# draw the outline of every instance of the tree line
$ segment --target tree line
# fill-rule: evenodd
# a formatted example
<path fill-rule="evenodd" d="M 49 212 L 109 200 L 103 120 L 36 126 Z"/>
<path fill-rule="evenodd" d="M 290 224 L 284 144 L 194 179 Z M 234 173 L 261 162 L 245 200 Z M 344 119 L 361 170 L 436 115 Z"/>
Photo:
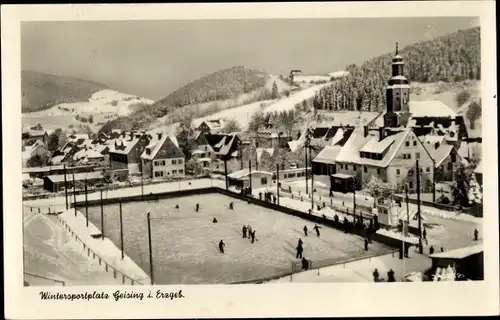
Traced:
<path fill-rule="evenodd" d="M 410 82 L 455 82 L 467 80 L 479 80 L 481 71 L 480 56 L 480 27 L 463 30 L 427 41 L 423 41 L 406 47 L 399 52 L 404 59 L 405 65 L 405 75 Z M 315 109 L 362 111 L 381 111 L 385 106 L 385 86 L 391 75 L 391 64 L 394 53 L 389 53 L 370 60 L 359 66 L 352 64 L 347 66 L 348 75 L 321 89 L 314 98 L 313 103 Z"/>

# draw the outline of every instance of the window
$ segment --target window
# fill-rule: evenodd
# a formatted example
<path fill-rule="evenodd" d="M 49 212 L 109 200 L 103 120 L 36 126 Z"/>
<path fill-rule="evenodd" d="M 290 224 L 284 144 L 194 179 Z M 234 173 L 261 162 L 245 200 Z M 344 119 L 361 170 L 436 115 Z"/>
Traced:
<path fill-rule="evenodd" d="M 177 174 L 177 170 L 172 170 L 172 174 Z"/>
<path fill-rule="evenodd" d="M 379 167 L 377 170 L 377 174 L 381 174 L 381 171 Z"/>
<path fill-rule="evenodd" d="M 356 169 L 356 165 L 353 165 L 353 171 L 356 171 L 357 167 Z"/>
<path fill-rule="evenodd" d="M 416 159 L 420 159 L 420 154 L 418 151 L 416 154 Z"/>
<path fill-rule="evenodd" d="M 266 177 L 262 177 L 261 180 L 261 184 L 263 185 L 267 185 L 267 178 Z"/>
<path fill-rule="evenodd" d="M 406 154 L 403 154 L 403 159 L 406 159 Z"/>
<path fill-rule="evenodd" d="M 417 141 L 415 139 L 413 142 L 413 146 L 416 146 L 417 145 Z"/>
<path fill-rule="evenodd" d="M 409 183 L 409 189 L 413 189 L 413 183 L 411 180 Z"/>
<path fill-rule="evenodd" d="M 183 164 L 183 159 L 178 159 L 177 162 L 177 164 Z"/>
<path fill-rule="evenodd" d="M 172 160 L 172 164 L 174 165 L 177 164 L 176 160 L 174 160 L 176 159 Z"/>
<path fill-rule="evenodd" d="M 426 169 L 426 172 L 430 172 L 430 168 L 428 166 Z"/>
<path fill-rule="evenodd" d="M 406 140 L 405 145 L 407 148 L 410 144 L 410 142 L 408 141 L 407 142 Z"/>
<path fill-rule="evenodd" d="M 179 174 L 184 174 L 184 172 L 181 168 L 181 170 L 179 170 Z"/>
<path fill-rule="evenodd" d="M 447 168 L 448 166 L 448 170 L 452 170 L 453 166 L 452 163 L 448 163 Z"/>
<path fill-rule="evenodd" d="M 407 154 L 407 159 L 411 159 L 411 154 Z"/>
<path fill-rule="evenodd" d="M 344 169 L 349 170 L 349 168 L 347 164 L 346 163 L 346 168 Z"/>
<path fill-rule="evenodd" d="M 423 172 L 423 168 L 420 168 L 420 173 L 422 173 Z"/>
<path fill-rule="evenodd" d="M 411 169 L 412 170 L 408 170 L 408 175 L 411 176 L 413 175 L 413 170 Z"/>
<path fill-rule="evenodd" d="M 367 168 L 368 167 L 364 166 L 364 172 L 367 173 Z"/>
<path fill-rule="evenodd" d="M 456 156 L 453 152 L 451 155 L 451 162 L 454 163 L 456 162 Z"/>
<path fill-rule="evenodd" d="M 343 169 L 343 164 L 340 164 L 340 169 Z"/>
<path fill-rule="evenodd" d="M 164 173 L 163 171 L 155 171 L 155 177 L 163 177 Z"/>
<path fill-rule="evenodd" d="M 396 169 L 396 174 L 399 175 L 400 175 L 400 169 Z"/>

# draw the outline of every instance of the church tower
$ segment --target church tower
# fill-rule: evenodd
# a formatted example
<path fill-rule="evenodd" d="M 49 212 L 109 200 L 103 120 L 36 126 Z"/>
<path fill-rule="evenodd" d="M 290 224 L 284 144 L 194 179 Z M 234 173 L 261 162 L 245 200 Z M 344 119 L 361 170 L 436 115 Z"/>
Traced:
<path fill-rule="evenodd" d="M 396 42 L 396 53 L 392 60 L 392 76 L 388 83 L 386 90 L 386 99 L 387 111 L 384 117 L 384 127 L 398 127 L 402 125 L 405 126 L 409 118 L 409 109 L 408 102 L 409 104 L 410 87 L 408 79 L 404 75 L 404 64 L 402 56 L 399 55 L 398 49 L 398 45 Z"/>

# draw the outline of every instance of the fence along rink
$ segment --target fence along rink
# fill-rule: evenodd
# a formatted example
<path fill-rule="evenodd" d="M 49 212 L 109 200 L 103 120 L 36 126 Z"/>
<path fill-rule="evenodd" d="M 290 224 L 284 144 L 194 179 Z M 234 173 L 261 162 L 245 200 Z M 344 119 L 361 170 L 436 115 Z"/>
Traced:
<path fill-rule="evenodd" d="M 113 276 L 116 280 L 120 276 L 122 284 L 139 285 L 144 285 L 141 281 L 133 278 L 120 271 L 119 270 L 96 253 L 84 242 L 59 215 L 63 210 L 56 211 L 57 206 L 48 206 L 38 207 L 23 205 L 23 207 L 30 212 L 37 214 L 54 214 L 63 227 L 68 233 L 71 237 L 81 244 L 84 252 L 88 257 L 98 261 L 100 266 L 103 265 L 106 272 L 113 272 Z M 38 275 L 32 274 L 28 274 L 34 277 L 43 278 L 47 280 L 52 280 L 58 283 L 60 280 L 51 279 Z M 67 283 L 63 281 L 63 287 Z"/>

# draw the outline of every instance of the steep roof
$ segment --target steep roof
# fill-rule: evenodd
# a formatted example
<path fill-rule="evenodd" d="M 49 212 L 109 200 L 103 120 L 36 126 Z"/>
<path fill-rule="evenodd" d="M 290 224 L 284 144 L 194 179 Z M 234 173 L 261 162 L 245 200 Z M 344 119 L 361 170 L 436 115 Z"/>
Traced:
<path fill-rule="evenodd" d="M 431 100 L 429 101 L 409 101 L 409 110 L 413 117 L 448 117 L 455 118 L 457 115 L 457 113 L 445 104 L 440 101 L 436 100 Z"/>
<path fill-rule="evenodd" d="M 453 145 L 446 144 L 442 144 L 436 149 L 431 149 L 430 152 L 431 155 L 435 161 L 435 165 L 438 166 L 449 156 L 453 149 Z"/>
<path fill-rule="evenodd" d="M 336 163 L 336 159 L 342 148 L 341 146 L 326 146 L 313 160 L 313 162 L 330 164 L 334 164 Z"/>
<path fill-rule="evenodd" d="M 222 144 L 218 152 L 218 154 L 223 155 L 228 155 L 230 151 L 232 146 L 238 139 L 237 135 L 235 134 L 226 136 L 225 137 L 222 141 L 221 140 Z"/>
<path fill-rule="evenodd" d="M 166 152 L 157 158 L 165 159 L 174 158 L 185 157 L 184 155 L 175 142 L 168 135 L 164 135 L 160 140 L 154 140 L 146 147 L 141 156 L 142 160 L 143 159 L 151 160 L 156 158 L 160 150 L 164 147 Z M 147 150 L 151 150 L 150 154 L 147 154 Z"/>

